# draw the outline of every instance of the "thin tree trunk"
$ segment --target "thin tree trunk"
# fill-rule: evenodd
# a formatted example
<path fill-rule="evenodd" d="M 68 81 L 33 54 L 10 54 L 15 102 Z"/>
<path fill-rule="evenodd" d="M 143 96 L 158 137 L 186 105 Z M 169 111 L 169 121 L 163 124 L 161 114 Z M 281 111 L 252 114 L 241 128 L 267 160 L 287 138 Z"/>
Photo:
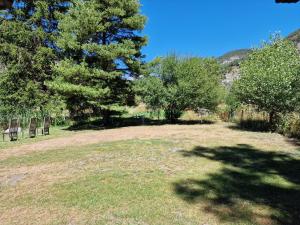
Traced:
<path fill-rule="evenodd" d="M 269 114 L 269 122 L 271 131 L 275 131 L 276 130 L 277 114 L 275 111 L 271 111 Z"/>

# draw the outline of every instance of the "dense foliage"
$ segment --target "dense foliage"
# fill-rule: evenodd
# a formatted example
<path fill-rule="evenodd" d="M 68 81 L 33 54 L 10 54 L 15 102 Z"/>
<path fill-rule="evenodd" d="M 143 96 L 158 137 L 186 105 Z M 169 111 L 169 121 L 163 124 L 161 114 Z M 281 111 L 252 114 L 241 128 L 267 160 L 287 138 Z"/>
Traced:
<path fill-rule="evenodd" d="M 58 107 L 63 107 L 63 99 L 72 116 L 80 118 L 87 112 L 108 117 L 112 111 L 119 110 L 121 106 L 133 103 L 134 95 L 130 79 L 139 75 L 142 67 L 142 58 L 141 49 L 146 43 L 146 38 L 138 34 L 144 27 L 146 19 L 140 13 L 138 0 L 108 0 L 88 1 L 39 0 L 35 1 L 16 1 L 13 8 L 1 12 L 0 24 L 0 113 L 12 116 L 34 111 L 48 111 Z"/>
<path fill-rule="evenodd" d="M 174 55 L 172 55 L 159 60 L 150 67 L 150 75 L 141 77 L 137 82 L 137 89 L 139 94 L 150 109 L 156 110 L 161 109 L 165 110 L 166 118 L 174 122 L 180 115 L 182 111 L 186 109 L 191 109 L 195 111 L 201 108 L 213 109 L 219 104 L 219 96 L 221 88 L 220 83 L 221 76 L 220 73 L 220 67 L 216 60 L 212 59 L 192 58 L 180 58 Z"/>
<path fill-rule="evenodd" d="M 248 60 L 244 61 L 241 65 L 241 78 L 237 80 L 233 86 L 233 92 L 238 100 L 245 104 L 251 104 L 256 106 L 261 110 L 267 111 L 270 115 L 270 121 L 273 126 L 276 122 L 279 113 L 286 113 L 295 110 L 295 106 L 299 103 L 298 92 L 299 94 L 299 84 L 300 58 L 299 53 L 295 45 L 288 41 L 275 38 L 271 42 L 266 44 L 261 48 L 256 50 L 250 55 Z"/>
<path fill-rule="evenodd" d="M 163 110 L 167 119 L 173 122 L 178 119 L 184 110 L 198 111 L 202 109 L 214 110 L 225 96 L 227 104 L 225 108 L 231 115 L 241 105 L 250 105 L 258 111 L 267 111 L 270 115 L 271 125 L 279 124 L 279 120 L 300 111 L 300 58 L 298 50 L 292 41 L 296 40 L 296 34 L 285 40 L 276 37 L 261 47 L 252 51 L 245 50 L 229 53 L 217 60 L 209 58 L 166 56 L 144 65 L 141 49 L 146 45 L 147 40 L 141 33 L 147 20 L 140 12 L 139 0 L 72 0 L 68 1 L 58 0 L 21 1 L 15 1 L 13 8 L 0 13 L 0 114 L 2 119 L 22 115 L 27 118 L 38 114 L 41 118 L 46 113 L 59 114 L 67 109 L 73 119 L 83 120 L 85 116 L 100 115 L 107 122 L 112 113 L 123 112 L 123 106 L 134 104 L 134 99 L 137 93 L 150 110 L 159 112 Z M 236 64 L 241 70 L 241 77 L 234 83 L 230 92 L 225 94 L 221 84 L 221 63 L 225 64 L 225 70 Z M 298 127 L 297 117 L 281 122 L 281 130 L 298 130 L 290 127 Z M 233 56 L 240 56 L 234 64 L 229 64 Z"/>
<path fill-rule="evenodd" d="M 53 79 L 52 66 L 57 57 L 53 44 L 57 35 L 57 19 L 60 13 L 64 12 L 67 8 L 66 4 L 59 0 L 38 0 L 36 1 L 18 1 L 16 5 L 8 11 L 3 11 L 0 20 L 0 63 L 2 68 L 0 70 L 0 113 L 5 114 L 18 114 L 37 109 L 45 111 L 53 101 L 56 102 L 60 100 L 51 93 L 45 84 L 45 81 Z"/>
<path fill-rule="evenodd" d="M 135 0 L 112 0 L 108 1 L 100 0 L 97 1 L 92 0 L 88 1 L 77 1 L 68 13 L 63 16 L 59 22 L 59 26 L 60 36 L 56 44 L 61 50 L 64 57 L 54 68 L 56 79 L 52 82 L 48 83 L 51 88 L 65 97 L 68 108 L 74 118 L 82 118 L 83 114 L 87 111 L 94 113 L 100 113 L 105 118 L 109 117 L 112 111 L 116 111 L 122 106 L 126 105 L 132 97 L 131 84 L 128 78 L 133 77 L 140 73 L 142 58 L 141 49 L 146 43 L 146 39 L 138 35 L 136 31 L 141 31 L 144 27 L 145 21 L 145 17 L 140 14 L 139 10 L 140 4 Z"/>

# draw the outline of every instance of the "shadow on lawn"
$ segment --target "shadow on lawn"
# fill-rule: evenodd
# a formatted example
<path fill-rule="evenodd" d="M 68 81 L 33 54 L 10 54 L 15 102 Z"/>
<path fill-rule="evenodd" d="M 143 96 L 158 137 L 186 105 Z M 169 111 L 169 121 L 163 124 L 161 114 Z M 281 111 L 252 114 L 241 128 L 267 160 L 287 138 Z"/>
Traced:
<path fill-rule="evenodd" d="M 286 140 L 288 143 L 293 145 L 297 147 L 300 147 L 300 139 L 296 138 L 286 138 Z"/>
<path fill-rule="evenodd" d="M 229 147 L 209 148 L 197 147 L 191 151 L 183 151 L 182 154 L 186 157 L 201 157 L 220 162 L 226 166 L 218 172 L 209 174 L 207 179 L 201 180 L 191 179 L 183 180 L 174 184 L 175 192 L 183 199 L 188 202 L 193 203 L 201 202 L 207 204 L 206 210 L 215 214 L 223 221 L 232 222 L 236 221 L 247 222 L 257 224 L 265 224 L 265 222 L 258 222 L 261 216 L 256 213 L 249 211 L 249 207 L 241 207 L 240 202 L 245 201 L 250 203 L 268 207 L 277 212 L 267 218 L 277 224 L 288 225 L 295 225 L 300 224 L 300 160 L 287 153 L 269 152 L 265 152 L 247 145 L 239 145 L 235 147 Z M 268 178 L 274 178 L 273 182 L 266 182 Z M 290 183 L 283 185 L 284 180 Z"/>
<path fill-rule="evenodd" d="M 81 122 L 67 128 L 67 130 L 73 131 L 88 130 L 93 130 L 112 129 L 125 127 L 138 126 L 151 126 L 166 125 L 170 124 L 177 125 L 187 125 L 208 124 L 214 124 L 214 122 L 213 121 L 203 120 L 188 120 L 190 121 L 183 120 L 179 120 L 175 123 L 171 123 L 165 120 L 153 120 L 145 118 L 137 118 L 131 117 L 133 118 L 113 118 L 111 122 L 107 125 L 104 124 L 102 120 L 97 120 L 90 122 Z"/>
<path fill-rule="evenodd" d="M 267 132 L 271 130 L 270 125 L 268 121 L 260 120 L 244 120 L 232 125 L 228 126 L 228 128 L 235 130 L 247 131 L 260 132 Z"/>

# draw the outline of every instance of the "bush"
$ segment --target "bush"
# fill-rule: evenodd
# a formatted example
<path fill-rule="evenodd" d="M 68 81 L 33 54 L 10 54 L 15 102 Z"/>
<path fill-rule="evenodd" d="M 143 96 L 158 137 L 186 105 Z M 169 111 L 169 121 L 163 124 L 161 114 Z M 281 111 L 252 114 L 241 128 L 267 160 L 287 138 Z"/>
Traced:
<path fill-rule="evenodd" d="M 233 109 L 232 107 L 226 104 L 222 104 L 218 106 L 217 110 L 217 114 L 220 120 L 224 122 L 232 122 L 234 120 L 234 116 L 236 109 L 236 108 Z"/>
<path fill-rule="evenodd" d="M 281 120 L 279 126 L 279 132 L 289 137 L 291 137 L 300 138 L 300 114 L 298 113 L 290 113 L 292 114 L 283 115 L 281 118 Z"/>
<path fill-rule="evenodd" d="M 181 110 L 175 109 L 166 109 L 165 112 L 165 117 L 168 121 L 172 122 L 176 122 L 176 120 L 182 116 L 183 112 Z"/>
<path fill-rule="evenodd" d="M 233 85 L 232 91 L 236 99 L 242 103 L 255 105 L 259 110 L 268 112 L 270 116 L 270 127 L 272 131 L 276 131 L 278 127 L 278 121 L 280 114 L 290 113 L 294 111 L 299 101 L 297 97 L 299 93 L 299 86 L 300 78 L 299 74 L 300 66 L 300 58 L 298 50 L 294 44 L 286 40 L 281 40 L 276 37 L 269 43 L 265 44 L 262 48 L 254 50 L 247 60 L 241 63 L 241 75 L 240 79 L 236 80 Z"/>
<path fill-rule="evenodd" d="M 271 127 L 269 120 L 269 115 L 267 112 L 261 111 L 259 109 L 252 105 L 242 105 L 236 113 L 236 121 L 238 124 L 240 128 L 253 131 L 268 131 L 272 128 Z"/>

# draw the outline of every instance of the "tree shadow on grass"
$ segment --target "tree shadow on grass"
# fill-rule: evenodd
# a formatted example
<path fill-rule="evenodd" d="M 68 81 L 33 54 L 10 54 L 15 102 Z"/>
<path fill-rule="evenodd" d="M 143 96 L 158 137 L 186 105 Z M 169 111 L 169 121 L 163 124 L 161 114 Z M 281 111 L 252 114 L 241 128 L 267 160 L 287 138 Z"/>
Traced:
<path fill-rule="evenodd" d="M 233 125 L 230 125 L 229 128 L 235 130 L 249 131 L 258 132 L 268 132 L 271 130 L 270 125 L 268 121 L 258 120 L 245 120 L 243 121 L 242 121 Z"/>
<path fill-rule="evenodd" d="M 76 124 L 66 129 L 72 131 L 93 130 L 114 129 L 119 128 L 137 126 L 150 126 L 169 125 L 169 124 L 176 125 L 189 125 L 214 124 L 214 122 L 213 121 L 205 120 L 178 120 L 178 121 L 174 123 L 170 123 L 169 121 L 165 120 L 153 120 L 146 118 L 138 118 L 133 117 L 129 118 L 113 118 L 110 124 L 104 124 L 102 120 L 88 121 L 83 121 Z"/>
<path fill-rule="evenodd" d="M 243 201 L 253 205 L 258 205 L 262 207 L 267 207 L 272 210 L 273 214 L 267 218 L 275 224 L 290 225 L 295 225 L 300 224 L 300 159 L 288 153 L 270 152 L 263 151 L 254 148 L 248 145 L 239 145 L 234 147 L 228 147 L 208 148 L 198 147 L 191 151 L 183 151 L 182 154 L 186 157 L 200 157 L 220 162 L 225 166 L 218 172 L 209 174 L 207 179 L 202 180 L 192 179 L 182 180 L 174 184 L 174 190 L 181 198 L 188 202 L 193 203 L 201 202 L 207 205 L 206 210 L 218 216 L 222 220 L 229 222 L 234 222 L 238 221 L 246 223 L 247 222 L 254 224 L 264 224 L 264 222 L 258 222 L 260 215 L 246 207 L 241 207 Z"/>
<path fill-rule="evenodd" d="M 286 140 L 288 143 L 293 145 L 297 147 L 300 147 L 300 139 L 298 138 L 286 138 Z"/>

